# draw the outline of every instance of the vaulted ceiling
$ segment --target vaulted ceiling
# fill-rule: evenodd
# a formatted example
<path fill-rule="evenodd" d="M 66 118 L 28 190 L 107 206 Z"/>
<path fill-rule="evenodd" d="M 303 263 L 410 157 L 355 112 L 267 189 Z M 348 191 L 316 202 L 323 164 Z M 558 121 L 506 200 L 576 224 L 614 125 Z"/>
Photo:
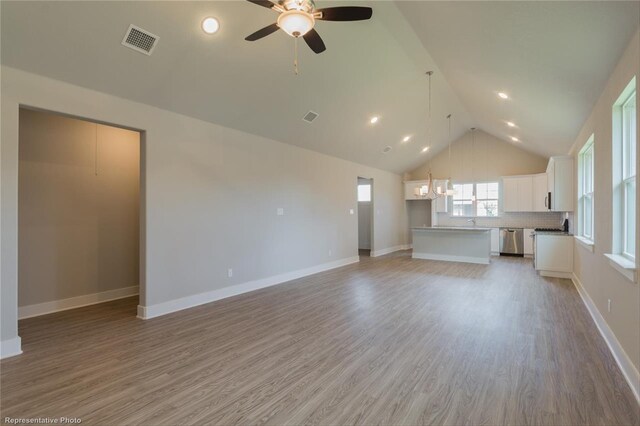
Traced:
<path fill-rule="evenodd" d="M 566 153 L 631 35 L 637 31 L 640 13 L 637 2 L 360 2 L 319 2 L 318 7 L 354 4 L 371 6 L 375 13 L 371 21 L 347 23 L 319 22 L 316 28 L 326 42 L 327 51 L 317 56 L 303 45 L 299 46 L 300 75 L 293 74 L 294 40 L 280 31 L 258 42 L 246 42 L 243 37 L 275 21 L 276 13 L 243 1 L 189 2 L 1 2 L 1 64 L 72 83 L 371 166 L 396 172 L 411 170 L 426 160 L 421 148 L 430 144 L 432 153 L 442 149 L 449 140 L 446 114 L 453 114 L 451 138 L 457 138 L 473 125 L 504 139 L 511 135 L 503 121 L 515 121 L 522 148 L 546 155 Z M 131 23 L 160 36 L 159 44 L 151 56 L 145 56 L 119 44 Z M 199 26 L 205 16 L 217 16 L 222 28 L 216 35 L 206 35 Z M 428 131 L 426 70 L 435 70 L 432 82 L 432 120 Z M 309 109 L 321 114 L 311 125 L 301 120 Z M 502 89 L 513 98 L 501 102 L 495 95 Z M 375 126 L 368 122 L 373 114 L 381 117 Z M 388 154 L 381 153 L 387 145 L 393 148 Z M 402 140 L 408 134 L 412 139 L 404 144 Z"/>

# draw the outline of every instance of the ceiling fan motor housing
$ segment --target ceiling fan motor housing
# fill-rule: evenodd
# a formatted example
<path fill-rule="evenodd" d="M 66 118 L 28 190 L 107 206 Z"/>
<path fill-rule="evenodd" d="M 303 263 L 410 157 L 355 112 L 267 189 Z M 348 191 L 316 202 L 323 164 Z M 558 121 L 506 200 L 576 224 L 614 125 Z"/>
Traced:
<path fill-rule="evenodd" d="M 315 9 L 315 4 L 314 0 L 280 0 L 279 3 L 286 11 L 295 10 L 303 11 L 311 14 Z"/>

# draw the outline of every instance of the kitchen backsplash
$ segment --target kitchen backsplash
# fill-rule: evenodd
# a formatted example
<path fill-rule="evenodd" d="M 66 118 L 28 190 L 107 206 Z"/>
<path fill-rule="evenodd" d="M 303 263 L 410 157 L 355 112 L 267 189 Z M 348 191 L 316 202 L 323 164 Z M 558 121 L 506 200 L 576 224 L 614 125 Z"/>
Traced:
<path fill-rule="evenodd" d="M 565 214 L 560 212 L 547 212 L 541 213 L 531 212 L 529 213 L 503 213 L 498 217 L 476 217 L 476 225 L 486 227 L 507 227 L 530 228 L 561 228 Z M 469 226 L 469 218 L 461 217 L 452 217 L 447 213 L 438 213 L 437 218 L 437 226 Z M 572 218 L 570 216 L 570 224 L 573 228 Z"/>

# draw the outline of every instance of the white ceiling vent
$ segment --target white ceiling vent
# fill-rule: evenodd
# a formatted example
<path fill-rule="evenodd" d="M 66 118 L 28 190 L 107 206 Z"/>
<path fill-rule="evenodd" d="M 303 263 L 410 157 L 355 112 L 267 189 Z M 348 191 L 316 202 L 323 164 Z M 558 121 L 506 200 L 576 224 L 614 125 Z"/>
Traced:
<path fill-rule="evenodd" d="M 309 123 L 313 122 L 319 115 L 318 113 L 311 111 L 309 111 L 303 118 L 303 120 Z"/>
<path fill-rule="evenodd" d="M 147 55 L 151 55 L 157 44 L 159 37 L 145 30 L 134 25 L 130 25 L 123 39 L 121 44 L 134 50 Z"/>

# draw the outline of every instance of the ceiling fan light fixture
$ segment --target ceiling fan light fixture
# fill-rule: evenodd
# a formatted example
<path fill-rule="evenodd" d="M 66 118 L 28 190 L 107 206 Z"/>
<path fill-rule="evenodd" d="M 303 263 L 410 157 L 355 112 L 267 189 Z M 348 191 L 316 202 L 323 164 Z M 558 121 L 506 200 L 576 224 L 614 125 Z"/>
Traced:
<path fill-rule="evenodd" d="M 315 21 L 313 15 L 302 10 L 289 10 L 278 15 L 277 25 L 284 31 L 291 36 L 296 37 L 302 37 L 314 27 Z"/>

